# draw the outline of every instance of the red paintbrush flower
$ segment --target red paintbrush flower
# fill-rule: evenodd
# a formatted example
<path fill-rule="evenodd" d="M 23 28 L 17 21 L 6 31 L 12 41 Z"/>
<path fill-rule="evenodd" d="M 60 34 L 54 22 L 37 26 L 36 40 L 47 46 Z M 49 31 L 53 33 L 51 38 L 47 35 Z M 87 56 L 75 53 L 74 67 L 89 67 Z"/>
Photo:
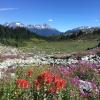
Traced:
<path fill-rule="evenodd" d="M 34 72 L 30 69 L 29 71 L 28 69 L 27 75 L 30 77 L 32 77 L 33 73 Z"/>
<path fill-rule="evenodd" d="M 51 87 L 48 91 L 48 93 L 56 93 L 56 91 L 55 87 Z"/>
<path fill-rule="evenodd" d="M 65 82 L 66 84 L 65 80 L 64 80 L 57 76 L 55 76 L 54 79 L 55 86 L 58 91 L 60 91 L 64 86 L 65 88 Z"/>
<path fill-rule="evenodd" d="M 34 80 L 34 82 L 33 82 L 37 90 L 41 89 L 40 88 L 40 84 L 41 85 L 38 80 Z"/>
<path fill-rule="evenodd" d="M 53 76 L 50 72 L 46 71 L 42 73 L 42 74 L 38 76 L 38 80 L 40 83 L 45 82 L 43 83 L 50 84 L 53 80 Z"/>
<path fill-rule="evenodd" d="M 17 78 L 16 83 L 17 86 L 25 89 L 25 88 L 29 88 L 30 87 L 30 83 L 26 80 L 22 79 L 18 79 Z"/>
<path fill-rule="evenodd" d="M 61 77 L 55 76 L 48 71 L 46 71 L 44 72 L 38 76 L 37 80 L 34 81 L 35 86 L 37 89 L 37 90 L 41 89 L 41 86 L 42 88 L 45 84 L 46 86 L 48 85 L 50 86 L 49 90 L 47 86 L 48 91 L 48 93 L 56 93 L 60 91 L 61 91 L 61 89 L 65 87 L 65 82 L 66 84 L 65 79 L 64 81 Z"/>

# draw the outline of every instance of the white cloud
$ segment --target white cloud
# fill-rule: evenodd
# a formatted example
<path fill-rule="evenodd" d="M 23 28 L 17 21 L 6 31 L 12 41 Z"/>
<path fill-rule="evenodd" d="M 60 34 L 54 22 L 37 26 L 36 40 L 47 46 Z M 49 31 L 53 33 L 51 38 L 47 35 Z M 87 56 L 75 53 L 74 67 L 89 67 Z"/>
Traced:
<path fill-rule="evenodd" d="M 52 19 L 47 20 L 50 22 L 51 22 L 55 21 Z"/>
<path fill-rule="evenodd" d="M 14 10 L 18 10 L 18 8 L 0 8 L 0 11 L 9 11 Z"/>
<path fill-rule="evenodd" d="M 94 21 L 99 22 L 99 20 L 97 19 Z"/>

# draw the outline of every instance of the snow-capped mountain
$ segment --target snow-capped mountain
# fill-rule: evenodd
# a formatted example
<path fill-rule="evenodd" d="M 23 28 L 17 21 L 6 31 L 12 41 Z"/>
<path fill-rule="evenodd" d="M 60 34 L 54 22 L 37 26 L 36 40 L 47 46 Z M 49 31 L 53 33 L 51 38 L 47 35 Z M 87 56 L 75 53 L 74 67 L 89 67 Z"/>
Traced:
<path fill-rule="evenodd" d="M 66 31 L 65 34 L 68 35 L 76 34 L 81 31 L 85 34 L 92 33 L 93 33 L 93 31 L 100 29 L 100 27 L 98 26 L 93 26 L 95 27 L 91 26 L 93 27 L 87 26 L 82 26 L 80 27 L 79 27 Z"/>
<path fill-rule="evenodd" d="M 7 26 L 11 28 L 21 27 L 25 27 L 26 26 L 22 23 L 18 22 L 14 22 L 10 23 L 5 23 L 4 26 Z"/>
<path fill-rule="evenodd" d="M 100 29 L 100 27 L 98 26 L 80 26 L 82 27 L 78 27 L 71 30 L 89 30 Z"/>
<path fill-rule="evenodd" d="M 80 27 L 75 28 L 72 30 L 77 30 L 88 29 L 93 28 L 89 26 L 82 26 Z"/>
<path fill-rule="evenodd" d="M 34 25 L 27 25 L 27 28 L 35 28 L 40 29 L 44 29 L 48 28 L 49 30 L 50 26 L 47 24 L 38 24 Z"/>
<path fill-rule="evenodd" d="M 28 25 L 27 28 L 31 31 L 37 33 L 39 35 L 44 36 L 57 35 L 61 33 L 61 32 L 54 28 L 51 28 L 48 24 L 44 24 L 40 25 L 41 24 L 37 25 Z"/>
<path fill-rule="evenodd" d="M 22 23 L 18 22 L 14 22 L 10 23 L 5 23 L 4 26 L 7 26 L 11 28 L 22 27 L 23 27 L 33 32 L 38 34 L 39 35 L 43 36 L 56 35 L 60 34 L 61 32 L 56 29 L 51 27 L 47 24 L 40 24 L 30 25 L 26 25 Z"/>

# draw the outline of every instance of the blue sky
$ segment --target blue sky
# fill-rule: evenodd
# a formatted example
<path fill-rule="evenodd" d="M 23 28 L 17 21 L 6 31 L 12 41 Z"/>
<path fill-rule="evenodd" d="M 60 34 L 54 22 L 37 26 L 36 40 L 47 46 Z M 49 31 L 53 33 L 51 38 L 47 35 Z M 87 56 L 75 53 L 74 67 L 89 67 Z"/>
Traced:
<path fill-rule="evenodd" d="M 16 21 L 21 22 L 27 24 L 39 24 L 46 23 L 56 28 L 61 31 L 65 31 L 69 29 L 71 29 L 77 27 L 86 25 L 87 26 L 100 26 L 100 0 L 0 0 L 0 22 L 1 24 L 7 22 L 11 22 Z"/>

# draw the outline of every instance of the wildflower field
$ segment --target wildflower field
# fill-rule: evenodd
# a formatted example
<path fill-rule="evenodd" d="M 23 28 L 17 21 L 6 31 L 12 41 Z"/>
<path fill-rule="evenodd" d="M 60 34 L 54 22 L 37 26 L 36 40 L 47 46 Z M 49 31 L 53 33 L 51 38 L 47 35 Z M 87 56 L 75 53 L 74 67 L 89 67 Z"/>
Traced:
<path fill-rule="evenodd" d="M 0 79 L 0 100 L 100 100 L 100 73 L 99 66 L 100 68 L 100 63 L 93 63 L 84 61 L 80 61 L 74 64 L 69 64 L 65 66 L 57 65 L 49 66 L 51 65 L 47 65 L 41 66 L 43 65 L 38 66 L 22 67 L 18 67 L 15 69 L 15 73 L 12 77 L 6 78 L 7 77 Z"/>
<path fill-rule="evenodd" d="M 100 100 L 100 0 L 58 0 L 0 0 L 0 59 L 0 100 Z"/>

